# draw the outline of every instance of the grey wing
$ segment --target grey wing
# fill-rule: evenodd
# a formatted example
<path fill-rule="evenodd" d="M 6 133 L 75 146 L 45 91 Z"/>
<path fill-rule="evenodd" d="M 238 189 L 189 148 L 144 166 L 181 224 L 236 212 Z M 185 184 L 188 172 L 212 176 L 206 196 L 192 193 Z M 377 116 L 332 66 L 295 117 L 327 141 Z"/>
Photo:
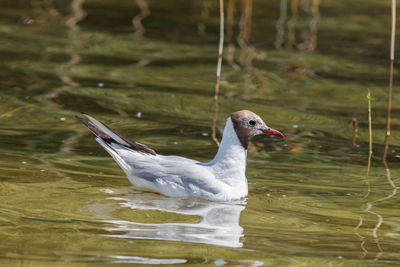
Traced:
<path fill-rule="evenodd" d="M 138 163 L 137 158 L 129 163 L 132 167 L 132 174 L 153 184 L 161 189 L 164 187 L 176 188 L 177 190 L 190 191 L 191 195 L 196 190 L 206 191 L 210 193 L 216 194 L 220 192 L 220 189 L 215 185 L 220 183 L 215 181 L 214 174 L 207 168 L 199 164 L 199 162 L 186 158 L 175 156 L 167 156 L 157 155 L 155 160 L 148 162 L 141 160 Z"/>
<path fill-rule="evenodd" d="M 142 153 L 138 151 L 130 149 L 123 145 L 115 143 L 107 143 L 101 138 L 95 139 L 107 150 L 124 171 L 130 180 L 135 186 L 149 188 L 164 194 L 174 196 L 206 196 L 212 194 L 218 194 L 224 186 L 222 182 L 216 179 L 214 174 L 209 167 L 204 166 L 200 162 L 177 156 L 164 156 L 158 154 L 154 155 Z"/>

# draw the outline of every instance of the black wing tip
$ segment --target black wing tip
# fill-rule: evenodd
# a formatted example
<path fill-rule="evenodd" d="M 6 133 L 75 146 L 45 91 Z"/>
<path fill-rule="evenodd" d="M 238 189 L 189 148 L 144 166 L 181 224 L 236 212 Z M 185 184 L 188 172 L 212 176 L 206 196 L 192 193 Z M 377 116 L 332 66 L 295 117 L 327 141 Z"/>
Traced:
<path fill-rule="evenodd" d="M 99 129 L 91 123 L 88 121 L 82 118 L 77 115 L 74 116 L 82 123 L 94 134 L 98 137 L 104 140 L 113 140 L 111 137 Z"/>
<path fill-rule="evenodd" d="M 90 122 L 88 120 L 84 119 L 81 117 L 77 115 L 75 115 L 75 118 L 79 120 L 83 123 L 85 121 L 86 122 Z M 80 115 L 88 116 L 88 114 L 84 112 L 79 112 L 82 114 Z"/>
<path fill-rule="evenodd" d="M 90 122 L 88 122 L 88 121 L 77 115 L 75 115 L 76 120 L 77 119 L 85 125 Z"/>

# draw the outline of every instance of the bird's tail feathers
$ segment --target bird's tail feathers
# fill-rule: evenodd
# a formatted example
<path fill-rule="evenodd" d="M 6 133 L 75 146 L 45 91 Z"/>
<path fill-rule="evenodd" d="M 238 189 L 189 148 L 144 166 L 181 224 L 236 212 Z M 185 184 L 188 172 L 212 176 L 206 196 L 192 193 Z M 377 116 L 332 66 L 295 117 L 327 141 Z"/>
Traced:
<path fill-rule="evenodd" d="M 89 121 L 82 118 L 78 116 L 75 117 L 80 121 L 87 127 L 100 139 L 107 143 L 115 143 L 129 148 L 133 150 L 147 154 L 156 155 L 156 152 L 152 149 L 142 144 L 136 142 L 120 134 L 116 131 L 109 127 L 92 117 L 84 113 L 83 113 L 89 120 Z"/>

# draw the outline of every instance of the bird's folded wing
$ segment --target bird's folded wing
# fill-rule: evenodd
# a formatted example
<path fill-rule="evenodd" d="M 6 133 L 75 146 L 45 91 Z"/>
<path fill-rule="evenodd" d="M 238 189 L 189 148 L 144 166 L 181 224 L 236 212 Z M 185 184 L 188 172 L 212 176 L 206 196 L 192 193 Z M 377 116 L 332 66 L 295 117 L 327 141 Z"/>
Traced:
<path fill-rule="evenodd" d="M 108 143 L 116 143 L 132 149 L 147 154 L 156 155 L 155 151 L 147 146 L 136 142 L 120 134 L 116 131 L 102 123 L 87 114 L 83 114 L 90 120 L 88 121 L 78 116 L 75 117 L 82 122 L 86 126 L 98 137 Z"/>

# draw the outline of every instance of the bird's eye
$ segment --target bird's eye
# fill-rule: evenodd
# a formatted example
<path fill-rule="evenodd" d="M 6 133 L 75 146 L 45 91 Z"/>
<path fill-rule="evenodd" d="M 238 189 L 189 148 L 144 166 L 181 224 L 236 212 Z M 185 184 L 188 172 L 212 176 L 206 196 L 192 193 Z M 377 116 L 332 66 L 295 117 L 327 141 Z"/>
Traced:
<path fill-rule="evenodd" d="M 256 124 L 257 123 L 253 120 L 251 120 L 248 122 L 250 126 L 255 126 Z"/>

